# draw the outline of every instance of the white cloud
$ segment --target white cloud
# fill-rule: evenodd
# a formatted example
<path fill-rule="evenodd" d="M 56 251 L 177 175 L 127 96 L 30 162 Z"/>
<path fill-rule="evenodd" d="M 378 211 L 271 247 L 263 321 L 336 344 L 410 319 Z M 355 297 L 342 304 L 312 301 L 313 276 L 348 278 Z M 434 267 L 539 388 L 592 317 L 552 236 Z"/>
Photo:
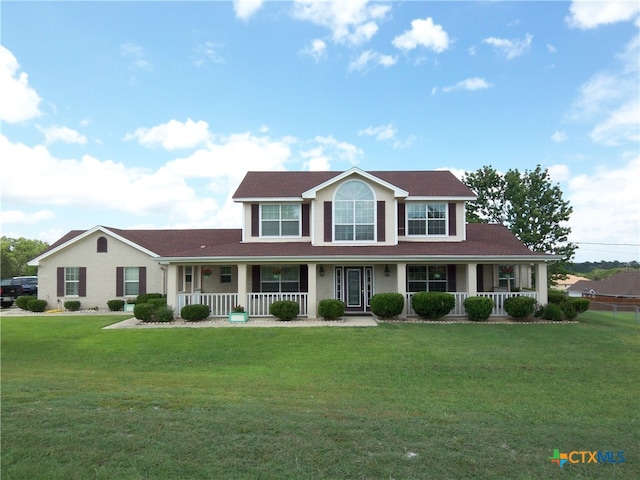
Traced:
<path fill-rule="evenodd" d="M 200 67 L 208 63 L 220 64 L 224 64 L 225 62 L 224 58 L 218 53 L 219 45 L 209 41 L 208 41 L 198 45 L 194 48 L 194 66 Z"/>
<path fill-rule="evenodd" d="M 637 21 L 640 10 L 640 3 L 636 1 L 612 1 L 574 0 L 569 9 L 570 13 L 565 19 L 568 25 L 573 28 L 586 29 L 593 29 L 603 25 L 611 24 L 623 21 Z"/>
<path fill-rule="evenodd" d="M 404 51 L 410 51 L 420 46 L 434 51 L 440 53 L 448 49 L 449 43 L 449 38 L 447 33 L 443 30 L 442 26 L 434 24 L 433 19 L 429 17 L 425 19 L 416 19 L 411 22 L 411 29 L 398 36 L 393 39 L 392 44 L 397 48 Z"/>
<path fill-rule="evenodd" d="M 28 224 L 36 224 L 42 221 L 55 218 L 55 214 L 50 210 L 41 210 L 34 212 L 25 212 L 17 210 L 9 210 L 7 211 L 0 211 L 0 224 L 4 226 L 8 224 L 19 224 L 23 225 Z"/>
<path fill-rule="evenodd" d="M 246 21 L 258 10 L 263 6 L 263 0 L 233 0 L 233 4 L 236 17 Z"/>
<path fill-rule="evenodd" d="M 640 36 L 635 36 L 626 46 L 624 51 L 616 56 L 619 62 L 617 69 L 598 72 L 580 87 L 578 95 L 574 102 L 569 117 L 573 122 L 588 123 L 593 123 L 594 126 L 590 134 L 592 140 L 597 143 L 607 145 L 619 145 L 629 142 L 637 144 L 640 127 L 640 114 L 638 106 L 638 99 L 640 95 L 640 86 L 637 79 L 640 68 L 638 61 L 640 54 Z"/>
<path fill-rule="evenodd" d="M 386 68 L 395 64 L 397 60 L 395 57 L 381 54 L 378 52 L 372 50 L 368 50 L 363 52 L 353 61 L 349 64 L 348 69 L 350 71 L 368 71 L 374 66 L 382 66 Z"/>
<path fill-rule="evenodd" d="M 29 84 L 28 79 L 28 75 L 24 72 L 18 74 L 19 69 L 19 65 L 14 55 L 4 46 L 0 45 L 0 119 L 9 123 L 15 123 L 22 122 L 37 117 L 42 114 L 39 110 L 39 104 L 41 99 L 35 90 Z"/>
<path fill-rule="evenodd" d="M 526 52 L 531 47 L 533 36 L 527 33 L 523 39 L 511 39 L 511 40 L 502 38 L 490 37 L 483 40 L 483 43 L 491 45 L 503 54 L 504 54 L 506 58 L 510 60 L 519 56 Z"/>
<path fill-rule="evenodd" d="M 613 111 L 600 123 L 591 131 L 590 136 L 595 143 L 603 144 L 612 146 L 621 145 L 629 142 L 640 143 L 640 106 L 637 99 L 632 100 Z"/>
<path fill-rule="evenodd" d="M 132 69 L 151 71 L 152 69 L 152 65 L 148 59 L 143 47 L 132 43 L 125 43 L 120 46 L 120 51 L 122 56 L 130 61 Z"/>
<path fill-rule="evenodd" d="M 553 182 L 557 183 L 560 182 L 564 182 L 570 179 L 570 170 L 568 166 L 563 164 L 557 164 L 547 167 L 548 173 Z"/>
<path fill-rule="evenodd" d="M 319 39 L 315 39 L 311 41 L 310 45 L 301 50 L 300 54 L 309 56 L 313 58 L 317 63 L 322 59 L 326 57 L 326 44 L 323 40 Z"/>
<path fill-rule="evenodd" d="M 640 227 L 640 190 L 632 179 L 640 178 L 640 156 L 635 158 L 619 168 L 613 168 L 609 165 L 598 167 L 591 173 L 577 176 L 570 180 L 567 198 L 574 210 L 570 222 L 572 232 L 569 239 L 574 242 L 606 243 L 615 244 L 637 244 Z M 625 254 L 629 260 L 633 259 L 638 260 L 638 247 L 626 248 L 612 246 L 607 248 L 611 251 L 610 259 L 624 260 L 620 255 Z M 594 254 L 589 254 L 589 258 L 583 258 L 588 247 L 582 245 L 576 256 L 579 261 L 594 260 Z"/>
<path fill-rule="evenodd" d="M 306 142 L 307 144 L 312 143 L 314 145 L 299 152 L 300 156 L 305 159 L 305 166 L 310 170 L 325 170 L 329 169 L 332 160 L 343 162 L 347 162 L 351 165 L 356 165 L 360 160 L 363 155 L 363 151 L 354 145 L 346 142 L 339 141 L 332 136 L 316 136 L 312 142 Z"/>
<path fill-rule="evenodd" d="M 50 144 L 58 141 L 70 144 L 76 144 L 85 145 L 87 142 L 87 137 L 68 127 L 50 126 L 52 127 L 38 127 L 45 135 L 45 144 L 50 145 Z"/>
<path fill-rule="evenodd" d="M 125 140 L 137 139 L 140 144 L 149 147 L 161 146 L 167 150 L 186 149 L 193 148 L 206 143 L 210 137 L 208 123 L 204 121 L 199 121 L 195 122 L 189 118 L 185 123 L 173 119 L 166 123 L 158 125 L 151 128 L 139 128 L 134 132 L 126 135 Z"/>
<path fill-rule="evenodd" d="M 369 4 L 368 0 L 329 0 L 325 1 L 305 0 L 296 0 L 293 9 L 293 16 L 300 20 L 309 21 L 315 24 L 329 29 L 332 34 L 332 38 L 335 43 L 357 45 L 363 44 L 371 39 L 378 31 L 378 23 L 384 20 L 392 7 L 378 3 Z"/>
<path fill-rule="evenodd" d="M 565 142 L 568 138 L 566 132 L 560 131 L 556 131 L 552 134 L 551 138 L 554 142 L 559 143 Z"/>
<path fill-rule="evenodd" d="M 375 127 L 371 126 L 361 130 L 358 133 L 358 135 L 371 136 L 376 138 L 376 140 L 383 141 L 392 139 L 396 137 L 397 132 L 397 128 L 391 124 L 382 125 Z"/>
<path fill-rule="evenodd" d="M 557 53 L 557 49 L 554 45 L 547 43 L 546 46 L 549 53 Z"/>
<path fill-rule="evenodd" d="M 448 93 L 455 91 L 462 90 L 472 91 L 491 88 L 493 86 L 483 78 L 476 77 L 472 77 L 461 81 L 453 85 L 444 87 L 442 89 L 443 92 Z M 437 88 L 432 90 L 432 94 L 437 93 Z"/>

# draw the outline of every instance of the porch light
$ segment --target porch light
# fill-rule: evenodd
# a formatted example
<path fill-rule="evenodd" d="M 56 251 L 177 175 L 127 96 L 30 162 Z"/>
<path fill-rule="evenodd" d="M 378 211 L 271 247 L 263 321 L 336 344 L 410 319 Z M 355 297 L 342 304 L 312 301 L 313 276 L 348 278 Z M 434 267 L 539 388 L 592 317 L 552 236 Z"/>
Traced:
<path fill-rule="evenodd" d="M 387 264 L 386 266 L 385 264 L 384 275 L 388 277 L 390 274 L 390 270 Z"/>
<path fill-rule="evenodd" d="M 319 271 L 319 275 L 322 277 L 323 277 L 325 273 L 324 270 L 323 265 L 320 265 Z"/>

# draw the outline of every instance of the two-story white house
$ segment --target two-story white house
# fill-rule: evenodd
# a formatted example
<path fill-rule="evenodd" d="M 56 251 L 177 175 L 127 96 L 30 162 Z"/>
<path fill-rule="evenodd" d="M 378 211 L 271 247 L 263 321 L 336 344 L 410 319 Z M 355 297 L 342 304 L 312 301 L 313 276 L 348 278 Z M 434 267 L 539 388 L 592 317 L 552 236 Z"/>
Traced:
<path fill-rule="evenodd" d="M 132 298 L 139 293 L 164 292 L 178 313 L 183 305 L 195 303 L 209 304 L 212 316 L 226 316 L 235 305 L 243 305 L 251 316 L 267 316 L 271 302 L 283 299 L 299 302 L 301 316 L 316 317 L 318 301 L 331 297 L 343 300 L 349 313 L 369 313 L 371 296 L 379 292 L 398 292 L 406 296 L 406 315 L 412 315 L 410 296 L 419 291 L 444 291 L 456 294 L 457 303 L 452 315 L 464 315 L 463 302 L 468 295 L 490 295 L 496 303 L 495 315 L 503 314 L 501 306 L 505 296 L 517 294 L 535 296 L 541 304 L 547 304 L 547 265 L 559 257 L 531 251 L 502 224 L 465 224 L 465 203 L 475 199 L 475 194 L 448 171 L 365 171 L 355 168 L 342 172 L 248 172 L 232 198 L 243 206 L 242 229 L 162 230 L 123 230 L 98 226 L 90 230 L 71 232 L 29 263 L 38 266 L 39 296 L 54 304 L 59 300 L 80 299 L 84 307 L 98 306 L 102 309 L 110 298 Z"/>

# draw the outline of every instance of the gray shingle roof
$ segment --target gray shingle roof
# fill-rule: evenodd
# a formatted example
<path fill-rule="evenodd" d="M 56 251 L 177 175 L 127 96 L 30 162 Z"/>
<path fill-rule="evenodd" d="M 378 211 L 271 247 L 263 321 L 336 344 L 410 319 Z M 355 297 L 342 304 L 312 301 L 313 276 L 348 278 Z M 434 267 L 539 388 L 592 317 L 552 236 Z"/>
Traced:
<path fill-rule="evenodd" d="M 631 297 L 640 298 L 640 272 L 636 271 L 628 271 L 615 274 L 603 280 L 582 280 L 577 282 L 572 286 L 567 289 L 567 291 L 589 294 L 593 290 L 594 294 L 601 296 L 624 297 Z"/>

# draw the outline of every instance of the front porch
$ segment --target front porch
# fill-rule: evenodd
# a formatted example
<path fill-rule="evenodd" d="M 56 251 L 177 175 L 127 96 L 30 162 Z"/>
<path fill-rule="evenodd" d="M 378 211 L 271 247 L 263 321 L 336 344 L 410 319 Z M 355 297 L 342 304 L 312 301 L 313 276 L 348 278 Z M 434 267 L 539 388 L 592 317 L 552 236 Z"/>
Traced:
<path fill-rule="evenodd" d="M 238 293 L 195 293 L 185 294 L 177 294 L 176 309 L 178 313 L 183 306 L 193 304 L 203 304 L 209 306 L 211 313 L 211 317 L 227 317 L 235 305 L 243 305 L 251 318 L 269 317 L 269 307 L 273 302 L 285 300 L 297 302 L 301 310 L 299 316 L 309 318 L 309 293 L 278 294 L 268 293 L 247 293 L 245 302 L 240 302 Z M 503 306 L 506 298 L 518 295 L 532 297 L 538 299 L 537 292 L 480 292 L 476 295 L 490 297 L 495 304 L 491 316 L 507 316 Z M 464 300 L 471 295 L 465 292 L 448 292 L 455 296 L 456 303 L 454 308 L 446 317 L 465 317 Z M 416 316 L 411 306 L 412 292 L 405 295 L 405 314 L 407 318 Z"/>
<path fill-rule="evenodd" d="M 429 262 L 385 263 L 371 261 L 366 263 L 345 263 L 278 263 L 242 264 L 170 265 L 167 270 L 167 294 L 169 299 L 175 299 L 173 304 L 177 314 L 185 305 L 202 304 L 209 306 L 212 317 L 226 317 L 236 305 L 242 306 L 251 317 L 269 317 L 269 306 L 275 301 L 286 300 L 298 303 L 301 317 L 316 318 L 318 301 L 334 297 L 345 302 L 347 314 L 369 314 L 371 296 L 383 292 L 398 292 L 405 297 L 405 317 L 415 316 L 411 306 L 411 299 L 414 293 L 422 291 L 438 291 L 452 293 L 456 298 L 456 306 L 449 316 L 465 316 L 464 301 L 467 297 L 480 295 L 492 298 L 495 305 L 492 316 L 504 316 L 503 302 L 508 296 L 524 295 L 534 297 L 541 304 L 547 304 L 547 263 L 461 263 Z"/>

